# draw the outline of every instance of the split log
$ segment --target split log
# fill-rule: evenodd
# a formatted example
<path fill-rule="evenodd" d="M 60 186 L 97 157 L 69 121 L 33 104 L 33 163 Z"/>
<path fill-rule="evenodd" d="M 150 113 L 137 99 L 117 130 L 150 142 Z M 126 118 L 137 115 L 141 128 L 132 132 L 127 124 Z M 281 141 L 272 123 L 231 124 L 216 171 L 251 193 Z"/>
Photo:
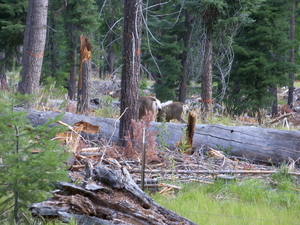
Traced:
<path fill-rule="evenodd" d="M 208 147 L 215 149 L 226 150 L 233 156 L 242 157 L 249 160 L 274 162 L 275 163 L 286 162 L 292 159 L 296 161 L 300 158 L 300 131 L 290 131 L 267 128 L 261 128 L 245 126 L 228 126 L 217 124 L 196 124 L 193 140 L 193 149 L 204 149 Z M 119 122 L 115 119 L 95 117 L 69 113 L 66 113 L 62 118 L 63 122 L 72 125 L 80 121 L 84 121 L 96 126 L 100 126 L 101 132 L 94 135 L 86 135 L 85 137 L 97 139 L 102 138 L 110 139 L 117 142 L 118 136 Z M 179 141 L 185 136 L 185 131 L 186 125 L 174 123 L 167 123 L 166 130 L 163 128 L 161 123 L 151 122 L 150 131 L 157 132 L 164 136 L 164 143 L 169 147 L 174 148 Z M 44 112 L 32 110 L 28 112 L 28 117 L 33 125 L 37 125 L 44 124 L 50 118 L 55 118 L 60 113 L 48 111 Z"/>
<path fill-rule="evenodd" d="M 110 169 L 106 167 L 96 166 L 92 171 L 87 183 L 78 185 L 65 182 L 60 182 L 55 185 L 58 190 L 53 193 L 54 197 L 50 198 L 43 202 L 30 204 L 29 209 L 34 217 L 46 219 L 60 219 L 67 222 L 70 218 L 74 218 L 77 223 L 86 225 L 93 224 L 106 224 L 110 225 L 114 224 L 151 225 L 162 225 L 166 224 L 171 225 L 183 224 L 190 225 L 195 225 L 197 224 L 177 214 L 170 210 L 164 208 L 156 203 L 137 186 L 134 182 L 126 168 L 122 167 L 118 169 Z"/>

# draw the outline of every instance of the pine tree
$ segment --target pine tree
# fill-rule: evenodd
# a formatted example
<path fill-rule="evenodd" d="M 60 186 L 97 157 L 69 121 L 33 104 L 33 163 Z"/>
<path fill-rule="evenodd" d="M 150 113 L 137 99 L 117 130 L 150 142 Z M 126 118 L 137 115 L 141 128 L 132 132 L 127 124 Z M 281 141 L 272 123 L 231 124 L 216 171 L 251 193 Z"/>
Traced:
<path fill-rule="evenodd" d="M 118 72 L 116 68 L 118 69 L 122 64 L 121 56 L 122 52 L 122 30 L 123 22 L 121 19 L 123 15 L 123 3 L 118 0 L 96 0 L 97 4 L 101 9 L 101 13 L 99 16 L 101 20 L 100 27 L 98 31 L 100 46 L 99 46 L 104 54 L 99 56 L 104 59 L 102 63 L 102 67 L 100 71 L 100 78 L 106 70 L 108 74 L 115 74 Z"/>
<path fill-rule="evenodd" d="M 195 82 L 199 82 L 201 77 L 201 91 L 200 89 L 203 104 L 202 107 L 203 112 L 202 115 L 203 122 L 207 122 L 207 119 L 212 109 L 213 98 L 218 97 L 218 101 L 222 100 L 223 97 L 226 90 L 227 83 L 231 68 L 232 63 L 234 56 L 232 49 L 232 44 L 236 35 L 242 26 L 250 21 L 251 12 L 256 10 L 262 0 L 247 1 L 217 0 L 204 0 L 202 1 L 190 1 L 189 9 L 195 16 L 195 26 L 193 27 L 191 51 L 191 60 L 196 59 L 191 70 Z M 213 82 L 218 83 L 220 88 L 218 96 L 212 95 L 218 91 L 213 90 Z"/>
<path fill-rule="evenodd" d="M 60 145 L 58 141 L 53 140 L 55 134 L 63 130 L 57 126 L 49 126 L 55 121 L 49 121 L 43 125 L 35 127 L 31 125 L 26 117 L 26 111 L 14 110 L 14 106 L 19 104 L 24 101 L 28 101 L 28 97 L 19 95 L 15 96 L 5 94 L 1 92 L 0 109 L 0 150 L 1 148 L 0 157 L 1 161 L 0 166 L 0 221 L 5 222 L 8 224 L 13 224 L 13 220 L 17 224 L 21 223 L 24 218 L 20 215 L 25 212 L 29 203 L 31 203 L 43 200 L 47 191 L 51 189 L 51 183 L 59 181 L 67 180 L 67 175 L 65 163 L 69 155 Z"/>
<path fill-rule="evenodd" d="M 241 35 L 236 39 L 234 47 L 235 57 L 226 101 L 227 110 L 233 114 L 241 114 L 249 110 L 254 113 L 259 113 L 261 108 L 271 107 L 274 97 L 274 93 L 270 92 L 270 89 L 275 89 L 280 85 L 288 85 L 288 78 L 287 74 L 295 69 L 288 61 L 288 54 L 291 44 L 289 37 L 289 14 L 290 6 L 287 0 L 285 5 L 280 1 L 269 1 L 265 2 L 259 10 L 253 16 L 255 22 L 245 26 Z"/>
<path fill-rule="evenodd" d="M 14 57 L 19 57 L 21 53 L 19 48 L 23 45 L 23 35 L 25 27 L 27 8 L 27 1 L 19 0 L 12 1 L 8 1 L 0 0 L 0 52 L 4 53 L 5 57 L 0 60 L 0 72 L 2 67 L 5 67 L 4 71 L 12 69 L 14 62 Z"/>
<path fill-rule="evenodd" d="M 180 80 L 182 76 L 182 71 L 181 58 L 184 47 L 183 40 L 182 41 L 185 30 L 183 24 L 185 19 L 183 15 L 180 15 L 180 9 L 181 5 L 177 1 L 172 4 L 171 3 L 165 4 L 157 4 L 157 1 L 150 1 L 149 8 L 151 8 L 151 12 L 145 11 L 150 15 L 146 15 L 147 20 L 147 24 L 144 28 L 146 35 L 143 36 L 143 59 L 142 63 L 147 66 L 147 68 L 151 73 L 156 82 L 155 81 L 154 89 L 157 99 L 158 97 L 161 101 L 172 100 L 178 100 L 176 97 L 176 90 L 179 86 Z"/>
<path fill-rule="evenodd" d="M 78 51 L 80 43 L 80 36 L 82 35 L 87 36 L 92 45 L 98 47 L 93 37 L 98 33 L 99 21 L 99 14 L 98 5 L 95 0 L 69 0 L 67 1 L 53 0 L 49 2 L 48 26 L 45 57 L 43 67 L 42 82 L 45 84 L 55 81 L 57 85 L 68 87 L 70 99 L 76 99 L 76 83 L 79 66 L 79 53 Z M 93 48 L 93 58 L 96 58 L 99 51 Z"/>

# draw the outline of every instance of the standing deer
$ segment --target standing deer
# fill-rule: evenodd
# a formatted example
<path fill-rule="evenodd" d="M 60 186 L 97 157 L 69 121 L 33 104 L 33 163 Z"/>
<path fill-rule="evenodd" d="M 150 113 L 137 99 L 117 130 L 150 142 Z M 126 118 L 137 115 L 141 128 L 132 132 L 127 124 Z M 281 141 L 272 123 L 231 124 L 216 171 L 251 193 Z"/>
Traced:
<path fill-rule="evenodd" d="M 144 97 L 139 97 L 138 104 L 139 102 L 139 120 L 140 120 L 146 115 L 150 112 L 152 112 L 153 117 L 154 116 L 157 109 L 159 111 L 162 109 L 161 102 L 156 98 L 152 96 L 142 96 Z M 110 96 L 114 98 L 119 98 L 120 100 L 121 94 L 121 89 L 116 89 L 118 90 L 109 93 Z M 154 118 L 151 119 L 154 120 Z"/>
<path fill-rule="evenodd" d="M 166 121 L 166 122 L 170 122 L 170 120 L 175 119 L 182 123 L 186 123 L 187 122 L 182 119 L 182 114 L 184 110 L 184 103 L 180 102 L 175 102 L 171 103 L 162 107 L 162 109 L 158 112 L 157 116 L 157 120 L 158 122 L 162 122 L 163 120 L 164 117 Z"/>

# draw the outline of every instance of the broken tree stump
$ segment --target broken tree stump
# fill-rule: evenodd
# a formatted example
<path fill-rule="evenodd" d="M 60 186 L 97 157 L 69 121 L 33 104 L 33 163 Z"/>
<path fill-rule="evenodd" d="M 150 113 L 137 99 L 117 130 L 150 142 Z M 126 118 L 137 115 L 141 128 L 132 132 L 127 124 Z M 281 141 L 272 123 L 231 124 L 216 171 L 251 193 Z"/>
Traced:
<path fill-rule="evenodd" d="M 76 113 L 79 114 L 84 114 L 88 115 L 88 111 L 90 107 L 90 82 L 91 60 L 91 50 L 92 46 L 91 44 L 85 36 L 81 35 L 80 38 L 80 67 L 79 71 L 78 88 L 78 94 L 77 98 L 78 100 Z"/>
<path fill-rule="evenodd" d="M 86 225 L 105 224 L 159 225 L 176 225 L 180 224 L 185 225 L 195 225 L 197 224 L 163 207 L 156 203 L 138 187 L 131 177 L 127 169 L 123 167 L 112 169 L 102 166 L 97 166 L 91 170 L 91 177 L 88 178 L 87 182 L 77 185 L 65 182 L 60 182 L 54 185 L 58 189 L 53 192 L 54 197 L 48 199 L 43 202 L 30 204 L 29 209 L 34 217 L 46 219 L 59 219 L 63 221 L 67 221 L 74 218 L 77 223 Z"/>

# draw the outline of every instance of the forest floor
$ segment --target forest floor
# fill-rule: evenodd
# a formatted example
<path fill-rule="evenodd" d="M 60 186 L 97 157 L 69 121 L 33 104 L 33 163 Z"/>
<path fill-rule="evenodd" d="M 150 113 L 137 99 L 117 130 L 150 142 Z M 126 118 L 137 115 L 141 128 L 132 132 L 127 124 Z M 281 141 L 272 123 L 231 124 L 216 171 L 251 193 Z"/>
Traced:
<path fill-rule="evenodd" d="M 286 168 L 290 172 L 300 173 L 299 162 L 291 161 L 281 165 L 273 165 L 268 162 L 257 162 L 244 158 L 232 157 L 228 155 L 231 149 L 222 149 L 223 151 L 212 149 L 208 149 L 195 151 L 192 155 L 188 154 L 177 149 L 169 149 L 162 146 L 158 146 L 157 153 L 158 158 L 150 162 L 146 163 L 146 168 L 145 179 L 158 184 L 162 182 L 188 182 L 211 183 L 218 179 L 242 179 L 246 177 L 258 177 L 267 180 L 272 179 L 270 175 L 279 171 L 282 167 Z M 114 144 L 106 145 L 102 143 L 100 146 L 91 145 L 85 140 L 82 139 L 78 140 L 72 140 L 76 143 L 71 145 L 74 156 L 69 161 L 70 170 L 69 175 L 73 181 L 83 180 L 84 176 L 85 161 L 88 160 L 94 165 L 103 164 L 113 168 L 117 164 L 126 167 L 136 182 L 140 183 L 142 171 L 142 153 L 133 158 L 125 158 L 123 149 Z M 109 81 L 94 81 L 92 87 L 92 93 L 95 95 L 104 95 L 120 86 L 119 81 L 107 80 Z M 162 183 L 158 189 L 164 190 Z"/>
<path fill-rule="evenodd" d="M 272 165 L 268 162 L 256 162 L 246 159 L 228 156 L 226 150 L 222 151 L 212 149 L 200 150 L 196 151 L 192 154 L 188 154 L 177 149 L 171 149 L 164 147 L 158 146 L 155 159 L 149 162 L 149 159 L 145 164 L 145 188 L 148 182 L 152 188 L 151 191 L 162 191 L 160 192 L 170 191 L 174 188 L 165 183 L 177 183 L 198 182 L 204 184 L 209 184 L 221 179 L 225 181 L 232 180 L 240 180 L 246 178 L 259 178 L 265 181 L 272 182 L 272 174 L 280 172 L 287 171 L 299 177 L 300 173 L 299 163 L 292 160 L 286 164 L 276 165 Z M 129 172 L 136 183 L 140 185 L 142 174 L 142 153 L 137 154 L 133 157 L 129 158 L 125 156 L 124 149 L 112 143 L 108 145 L 102 144 L 98 146 L 94 145 L 90 146 L 87 140 L 79 139 L 81 140 L 72 140 L 76 143 L 72 145 L 68 144 L 73 147 L 73 157 L 69 160 L 68 165 L 70 166 L 69 175 L 72 181 L 76 183 L 82 181 L 85 176 L 85 166 L 87 161 L 94 166 L 101 165 L 112 169 L 121 167 L 125 167 Z"/>
<path fill-rule="evenodd" d="M 269 183 L 276 184 L 276 180 L 272 179 L 272 174 L 286 172 L 299 178 L 300 172 L 299 163 L 292 160 L 283 164 L 272 165 L 270 162 L 256 162 L 249 159 L 230 156 L 230 149 L 224 149 L 218 150 L 210 148 L 204 147 L 195 151 L 183 151 L 178 148 L 168 148 L 164 146 L 157 146 L 154 151 L 155 157 L 146 158 L 145 168 L 143 171 L 142 153 L 142 149 L 131 156 L 127 154 L 128 149 L 120 147 L 115 143 L 105 140 L 94 143 L 77 134 L 81 132 L 73 132 L 77 135 L 67 135 L 65 141 L 68 145 L 72 156 L 67 163 L 69 167 L 68 173 L 71 180 L 74 184 L 83 184 L 87 173 L 90 169 L 99 166 L 117 170 L 121 167 L 126 168 L 136 184 L 141 185 L 142 174 L 145 173 L 145 184 L 146 192 L 159 192 L 162 194 L 172 195 L 178 192 L 185 183 L 192 182 L 197 182 L 200 184 L 211 184 L 221 180 L 226 183 L 231 180 L 241 180 L 247 178 L 257 178 Z M 95 95 L 104 94 L 113 90 L 110 82 L 99 83 L 92 88 Z M 116 191 L 112 194 L 108 194 L 104 199 L 115 203 L 122 202 L 127 197 Z M 141 207 L 134 203 L 136 208 Z M 76 131 L 75 126 L 71 131 Z M 127 202 L 134 202 L 129 199 Z M 70 123 L 69 126 L 74 126 Z M 147 152 L 147 145 L 145 149 Z"/>

